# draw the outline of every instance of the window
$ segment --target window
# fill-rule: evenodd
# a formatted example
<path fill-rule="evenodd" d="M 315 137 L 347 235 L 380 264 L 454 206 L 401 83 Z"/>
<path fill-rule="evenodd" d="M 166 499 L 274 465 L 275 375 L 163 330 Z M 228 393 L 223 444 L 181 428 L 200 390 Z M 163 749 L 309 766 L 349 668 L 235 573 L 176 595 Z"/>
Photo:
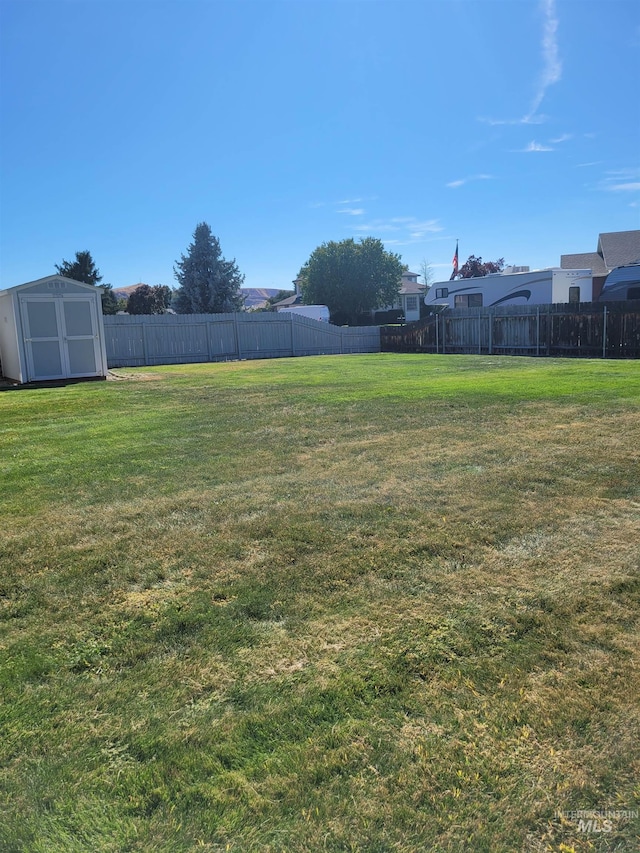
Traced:
<path fill-rule="evenodd" d="M 474 294 L 466 294 L 456 295 L 454 298 L 454 307 L 458 308 L 469 307 L 482 307 L 483 303 L 483 295 L 479 292 Z"/>
<path fill-rule="evenodd" d="M 414 311 L 418 309 L 418 300 L 417 296 L 406 296 L 406 311 Z"/>
<path fill-rule="evenodd" d="M 445 288 L 437 288 L 436 291 L 436 298 L 448 298 L 448 287 L 443 287 Z"/>
<path fill-rule="evenodd" d="M 569 303 L 580 303 L 580 286 L 570 286 L 569 289 Z"/>

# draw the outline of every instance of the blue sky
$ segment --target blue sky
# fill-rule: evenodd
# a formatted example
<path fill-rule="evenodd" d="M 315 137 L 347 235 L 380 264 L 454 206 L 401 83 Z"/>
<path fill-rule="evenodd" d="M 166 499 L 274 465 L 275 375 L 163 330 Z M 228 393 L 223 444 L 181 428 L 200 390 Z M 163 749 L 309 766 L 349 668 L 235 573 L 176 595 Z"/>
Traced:
<path fill-rule="evenodd" d="M 173 264 L 188 247 L 197 224 L 205 220 L 219 238 L 225 258 L 235 258 L 250 287 L 287 288 L 312 251 L 325 240 L 377 236 L 416 272 L 425 258 L 437 280 L 448 278 L 457 237 L 461 263 L 471 254 L 536 267 L 559 265 L 561 253 L 595 251 L 599 232 L 640 229 L 640 4 L 633 0 L 267 0 L 122 0 L 0 0 L 0 289 L 54 273 L 56 264 L 88 248 L 107 282 L 119 287 L 139 282 L 174 285 Z"/>

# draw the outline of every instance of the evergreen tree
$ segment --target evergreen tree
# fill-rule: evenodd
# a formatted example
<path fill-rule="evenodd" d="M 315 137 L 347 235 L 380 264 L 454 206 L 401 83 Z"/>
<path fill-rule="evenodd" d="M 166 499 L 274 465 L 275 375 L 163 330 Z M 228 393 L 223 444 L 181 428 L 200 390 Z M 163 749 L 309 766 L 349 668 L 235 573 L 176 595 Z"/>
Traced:
<path fill-rule="evenodd" d="M 188 248 L 187 255 L 183 254 L 174 267 L 174 272 L 179 285 L 174 304 L 178 313 L 222 313 L 240 310 L 243 306 L 243 299 L 239 292 L 245 276 L 240 273 L 235 261 L 227 261 L 222 256 L 219 241 L 211 232 L 209 225 L 203 222 L 196 227 L 193 237 L 193 242 Z"/>
<path fill-rule="evenodd" d="M 89 251 L 76 252 L 76 261 L 70 262 L 65 260 L 59 265 L 55 265 L 58 274 L 77 281 L 96 286 L 102 281 L 102 277 Z M 120 307 L 110 284 L 104 284 L 101 297 L 103 314 L 116 314 Z"/>
<path fill-rule="evenodd" d="M 89 251 L 76 252 L 76 260 L 73 262 L 63 260 L 61 265 L 56 265 L 56 269 L 59 274 L 68 278 L 88 284 L 96 286 L 103 280 L 97 268 Z"/>
<path fill-rule="evenodd" d="M 118 300 L 113 291 L 112 284 L 105 284 L 100 286 L 103 288 L 102 299 L 102 313 L 106 315 L 115 315 L 122 306 L 122 300 Z"/>

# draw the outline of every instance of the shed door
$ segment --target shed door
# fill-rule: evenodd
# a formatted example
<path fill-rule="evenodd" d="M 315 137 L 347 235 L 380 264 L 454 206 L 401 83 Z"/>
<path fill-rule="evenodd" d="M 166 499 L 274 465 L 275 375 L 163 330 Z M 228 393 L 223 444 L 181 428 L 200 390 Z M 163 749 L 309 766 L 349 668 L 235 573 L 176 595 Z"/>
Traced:
<path fill-rule="evenodd" d="M 80 296 L 60 298 L 31 296 L 21 298 L 21 302 L 27 360 L 28 380 L 41 380 L 99 375 L 100 356 L 95 299 Z"/>

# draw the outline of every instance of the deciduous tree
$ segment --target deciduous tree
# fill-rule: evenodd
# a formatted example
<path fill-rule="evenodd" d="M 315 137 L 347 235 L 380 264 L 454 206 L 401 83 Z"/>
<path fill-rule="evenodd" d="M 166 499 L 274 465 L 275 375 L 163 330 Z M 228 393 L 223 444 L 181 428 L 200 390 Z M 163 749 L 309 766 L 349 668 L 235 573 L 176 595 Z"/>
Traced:
<path fill-rule="evenodd" d="M 191 245 L 174 267 L 175 277 L 180 285 L 174 303 L 178 313 L 222 313 L 240 310 L 243 306 L 243 299 L 239 291 L 244 279 L 235 261 L 228 261 L 222 256 L 219 240 L 212 234 L 209 224 L 202 222 L 196 227 Z"/>
<path fill-rule="evenodd" d="M 505 262 L 503 257 L 494 262 L 483 262 L 482 258 L 471 255 L 463 265 L 459 269 L 457 277 L 462 278 L 471 278 L 483 276 L 493 273 L 502 272 Z"/>
<path fill-rule="evenodd" d="M 332 241 L 324 243 L 314 251 L 299 273 L 303 301 L 307 304 L 323 304 L 328 306 L 333 320 L 355 322 L 360 314 L 393 304 L 398 295 L 404 268 L 399 255 L 385 251 L 381 240 L 368 236 L 356 242 L 352 237 L 339 242 Z"/>
<path fill-rule="evenodd" d="M 171 289 L 166 286 L 159 285 L 154 287 L 144 284 L 132 291 L 128 298 L 126 308 L 127 313 L 132 314 L 164 314 L 170 303 L 172 294 Z"/>

